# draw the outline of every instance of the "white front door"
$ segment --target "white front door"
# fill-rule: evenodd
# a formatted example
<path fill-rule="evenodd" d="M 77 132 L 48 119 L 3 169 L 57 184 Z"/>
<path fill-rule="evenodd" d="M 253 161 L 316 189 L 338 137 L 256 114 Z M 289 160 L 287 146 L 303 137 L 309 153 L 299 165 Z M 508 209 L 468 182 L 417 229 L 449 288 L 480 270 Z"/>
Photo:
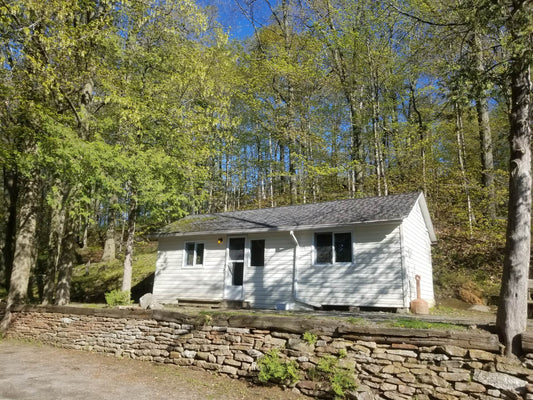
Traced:
<path fill-rule="evenodd" d="M 225 275 L 225 289 L 224 298 L 227 300 L 243 300 L 244 298 L 243 284 L 244 278 L 245 254 L 245 237 L 235 237 L 233 238 L 229 238 L 228 245 L 228 254 Z"/>

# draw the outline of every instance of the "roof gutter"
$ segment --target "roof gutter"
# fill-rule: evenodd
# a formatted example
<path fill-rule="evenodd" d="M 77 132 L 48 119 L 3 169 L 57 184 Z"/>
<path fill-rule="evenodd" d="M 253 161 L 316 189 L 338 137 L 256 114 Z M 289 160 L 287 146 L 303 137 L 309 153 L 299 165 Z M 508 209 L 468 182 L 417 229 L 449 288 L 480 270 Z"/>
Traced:
<path fill-rule="evenodd" d="M 294 243 L 293 260 L 293 268 L 292 291 L 292 300 L 296 303 L 302 304 L 307 307 L 320 308 L 321 306 L 320 304 L 312 303 L 306 301 L 299 298 L 297 290 L 298 289 L 297 270 L 297 260 L 299 244 L 297 239 L 294 234 L 292 229 L 289 233 Z"/>
<path fill-rule="evenodd" d="M 296 226 L 285 226 L 269 228 L 259 228 L 224 230 L 203 231 L 187 232 L 179 232 L 157 233 L 149 235 L 150 238 L 156 240 L 160 238 L 171 237 L 179 237 L 207 235 L 230 235 L 255 233 L 274 232 L 280 232 L 324 229 L 335 228 L 339 228 L 357 225 L 364 225 L 377 224 L 384 225 L 401 223 L 404 218 L 399 218 L 397 219 L 364 221 L 339 224 L 306 225 Z"/>

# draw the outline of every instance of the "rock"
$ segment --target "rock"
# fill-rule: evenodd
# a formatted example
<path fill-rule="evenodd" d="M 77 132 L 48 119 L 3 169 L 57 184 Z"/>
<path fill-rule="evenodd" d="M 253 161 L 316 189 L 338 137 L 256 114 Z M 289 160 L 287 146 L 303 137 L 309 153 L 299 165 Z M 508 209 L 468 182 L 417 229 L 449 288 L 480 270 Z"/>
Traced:
<path fill-rule="evenodd" d="M 455 382 L 466 382 L 470 381 L 471 377 L 470 378 L 470 373 L 466 372 L 442 372 L 438 375 L 440 376 L 444 379 L 448 381 Z"/>
<path fill-rule="evenodd" d="M 450 384 L 444 379 L 438 376 L 434 375 L 418 375 L 418 380 L 422 383 L 431 385 L 435 387 L 441 387 L 446 388 L 450 386 Z"/>
<path fill-rule="evenodd" d="M 150 293 L 145 293 L 139 300 L 139 304 L 142 309 L 149 309 L 156 310 L 163 309 L 163 306 L 157 302 L 154 296 Z"/>
<path fill-rule="evenodd" d="M 482 384 L 490 386 L 497 389 L 504 390 L 515 390 L 519 392 L 523 391 L 527 383 L 526 381 L 518 378 L 501 373 L 497 372 L 488 372 L 480 370 L 475 370 L 473 374 L 473 380 Z"/>
<path fill-rule="evenodd" d="M 152 310 L 160 310 L 164 309 L 164 306 L 161 304 L 154 301 L 154 302 L 149 305 L 149 309 Z"/>
<path fill-rule="evenodd" d="M 469 349 L 469 356 L 471 359 L 485 361 L 493 361 L 496 357 L 496 355 L 482 350 L 473 349 Z"/>
<path fill-rule="evenodd" d="M 455 385 L 455 390 L 460 391 L 458 392 L 478 393 L 482 393 L 486 392 L 486 389 L 482 384 L 474 382 L 456 382 Z"/>
<path fill-rule="evenodd" d="M 449 345 L 445 345 L 438 348 L 438 349 L 445 354 L 451 357 L 464 357 L 468 351 L 465 349 L 457 346 Z"/>
<path fill-rule="evenodd" d="M 491 312 L 491 310 L 488 306 L 480 304 L 476 304 L 467 309 L 470 311 L 483 312 L 487 313 Z"/>

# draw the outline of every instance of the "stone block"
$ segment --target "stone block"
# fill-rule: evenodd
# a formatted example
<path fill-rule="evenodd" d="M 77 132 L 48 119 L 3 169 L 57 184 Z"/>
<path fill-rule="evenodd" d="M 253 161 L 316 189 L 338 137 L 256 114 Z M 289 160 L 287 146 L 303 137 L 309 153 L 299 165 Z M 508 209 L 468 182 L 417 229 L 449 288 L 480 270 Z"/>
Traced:
<path fill-rule="evenodd" d="M 417 358 L 418 354 L 415 352 L 411 350 L 393 349 L 388 349 L 384 351 L 388 354 L 392 354 L 397 355 L 408 358 Z"/>
<path fill-rule="evenodd" d="M 483 361 L 491 361 L 495 360 L 496 356 L 497 355 L 483 350 L 474 349 L 470 349 L 468 352 L 469 357 L 474 360 Z"/>
<path fill-rule="evenodd" d="M 410 400 L 410 397 L 400 394 L 396 391 L 390 391 L 382 393 L 382 396 L 386 398 L 386 399 L 395 400 Z"/>
<path fill-rule="evenodd" d="M 224 365 L 228 365 L 233 366 L 239 368 L 241 367 L 241 362 L 238 361 L 233 359 L 227 358 L 226 358 L 223 363 Z"/>
<path fill-rule="evenodd" d="M 182 354 L 182 357 L 192 359 L 194 359 L 197 353 L 196 351 L 188 350 L 184 350 Z"/>
<path fill-rule="evenodd" d="M 363 346 L 369 349 L 373 349 L 372 350 L 377 348 L 377 344 L 374 342 L 369 341 L 365 341 L 357 340 L 356 343 L 358 345 Z"/>
<path fill-rule="evenodd" d="M 315 351 L 314 345 L 308 343 L 300 339 L 292 338 L 288 340 L 287 347 L 290 349 L 303 353 L 311 353 Z"/>
<path fill-rule="evenodd" d="M 401 374 L 409 372 L 410 371 L 406 368 L 402 366 L 391 364 L 383 367 L 381 371 L 383 373 L 397 375 L 397 374 Z"/>
<path fill-rule="evenodd" d="M 441 372 L 440 371 L 439 376 L 446 380 L 450 382 L 467 382 L 471 380 L 471 377 L 469 372 Z"/>
<path fill-rule="evenodd" d="M 396 391 L 398 387 L 397 385 L 393 384 L 392 384 L 385 382 L 380 386 L 380 390 L 383 392 L 392 391 Z"/>
<path fill-rule="evenodd" d="M 256 349 L 247 349 L 246 352 L 248 355 L 256 359 L 264 355 L 264 353 Z"/>
<path fill-rule="evenodd" d="M 254 361 L 254 360 L 252 357 L 242 353 L 235 353 L 234 355 L 234 359 L 238 361 L 250 363 Z"/>
<path fill-rule="evenodd" d="M 397 378 L 404 382 L 408 384 L 417 382 L 416 381 L 416 377 L 412 374 L 408 372 L 406 373 L 402 373 L 397 375 Z"/>
<path fill-rule="evenodd" d="M 398 385 L 398 392 L 405 395 L 412 396 L 415 394 L 416 390 L 416 389 L 409 386 L 403 385 Z"/>
<path fill-rule="evenodd" d="M 449 345 L 443 345 L 445 346 L 441 346 L 436 349 L 437 350 L 451 357 L 463 357 L 467 355 L 468 350 L 457 346 Z"/>
<path fill-rule="evenodd" d="M 418 381 L 425 384 L 431 385 L 434 387 L 441 387 L 446 388 L 450 386 L 450 384 L 444 379 L 436 375 L 419 375 L 418 377 Z"/>
<path fill-rule="evenodd" d="M 449 357 L 445 354 L 425 353 L 420 353 L 419 358 L 421 361 L 425 361 L 438 362 L 449 360 Z"/>
<path fill-rule="evenodd" d="M 486 390 L 485 386 L 479 383 L 475 382 L 456 382 L 454 386 L 456 390 L 461 392 L 476 393 L 485 393 L 487 389 Z"/>
<path fill-rule="evenodd" d="M 532 371 L 529 369 L 524 367 L 519 364 L 508 363 L 504 362 L 497 362 L 496 365 L 496 371 L 516 376 L 525 376 L 530 375 Z"/>
<path fill-rule="evenodd" d="M 497 389 L 504 390 L 520 391 L 524 388 L 527 383 L 527 381 L 520 379 L 516 377 L 497 372 L 489 372 L 481 370 L 475 370 L 472 377 L 473 380 L 482 384 L 490 386 Z"/>
<path fill-rule="evenodd" d="M 223 365 L 220 369 L 219 371 L 226 374 L 233 375 L 237 375 L 237 368 L 227 365 Z"/>

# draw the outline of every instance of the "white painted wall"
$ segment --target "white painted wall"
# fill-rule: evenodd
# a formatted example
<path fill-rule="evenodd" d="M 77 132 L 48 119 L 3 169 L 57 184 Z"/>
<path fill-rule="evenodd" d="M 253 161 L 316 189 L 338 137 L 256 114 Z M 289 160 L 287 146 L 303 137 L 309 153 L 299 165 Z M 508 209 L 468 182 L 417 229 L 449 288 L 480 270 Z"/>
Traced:
<path fill-rule="evenodd" d="M 435 303 L 433 285 L 433 276 L 431 254 L 431 242 L 429 236 L 418 201 L 407 218 L 404 221 L 403 226 L 404 260 L 405 266 L 408 276 L 408 295 L 409 301 L 416 299 L 416 288 L 415 275 L 421 275 L 421 298 L 427 301 L 431 308 Z"/>
<path fill-rule="evenodd" d="M 354 241 L 354 262 L 350 265 L 312 265 L 314 256 L 313 251 L 314 232 L 302 232 L 296 233 L 300 246 L 298 261 L 298 296 L 304 300 L 325 305 L 343 305 L 385 307 L 403 307 L 402 274 L 398 225 L 374 225 L 370 226 L 359 226 L 350 230 Z M 334 231 L 341 232 L 347 232 L 346 228 Z"/>
<path fill-rule="evenodd" d="M 217 237 L 191 237 L 189 238 L 159 238 L 159 244 L 154 283 L 153 294 L 159 302 L 167 304 L 176 303 L 177 299 L 218 300 L 223 299 L 224 277 L 224 268 L 226 252 L 226 244 L 217 244 Z M 184 266 L 184 250 L 186 242 L 202 242 L 205 246 L 203 266 Z"/>
<path fill-rule="evenodd" d="M 265 240 L 265 267 L 250 267 L 249 262 L 245 268 L 244 290 L 245 296 L 245 301 L 249 302 L 252 307 L 261 308 L 275 308 L 277 303 L 287 303 L 291 301 L 292 285 L 292 268 L 294 245 L 289 232 L 282 232 L 278 233 L 271 233 L 247 235 L 247 247 L 249 247 L 250 240 L 261 239 Z"/>

